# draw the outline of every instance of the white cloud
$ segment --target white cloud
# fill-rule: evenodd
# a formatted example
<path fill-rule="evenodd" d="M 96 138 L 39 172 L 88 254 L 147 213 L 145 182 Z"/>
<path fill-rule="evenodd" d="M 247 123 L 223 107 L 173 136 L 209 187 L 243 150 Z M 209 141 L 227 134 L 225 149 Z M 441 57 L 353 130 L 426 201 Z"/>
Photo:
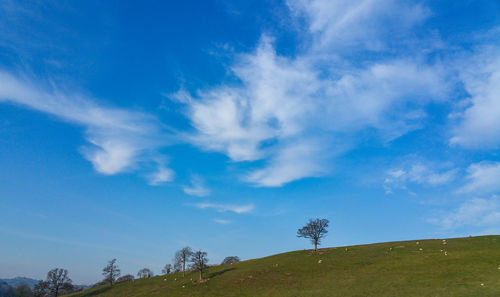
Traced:
<path fill-rule="evenodd" d="M 161 146 L 167 144 L 167 138 L 157 119 L 145 113 L 130 110 L 108 107 L 98 104 L 92 99 L 79 94 L 64 92 L 54 86 L 50 87 L 43 87 L 29 79 L 0 71 L 0 101 L 18 104 L 55 116 L 60 119 L 82 126 L 85 130 L 85 137 L 89 144 L 81 149 L 82 153 L 93 165 L 96 171 L 103 174 L 110 175 L 136 169 L 139 163 L 157 163 L 159 167 L 158 172 L 152 176 L 152 184 L 157 184 L 171 179 L 171 171 L 156 161 L 160 157 L 156 150 Z"/>
<path fill-rule="evenodd" d="M 475 55 L 467 58 L 468 63 L 460 68 L 460 74 L 466 90 L 470 96 L 467 101 L 460 103 L 466 106 L 464 110 L 453 115 L 461 120 L 455 130 L 450 142 L 468 148 L 496 149 L 500 147 L 500 47 L 491 46 L 480 49 Z"/>
<path fill-rule="evenodd" d="M 302 141 L 301 143 L 286 146 L 278 151 L 265 168 L 254 171 L 243 178 L 247 181 L 262 186 L 280 186 L 291 181 L 306 177 L 322 176 L 327 170 L 328 166 L 322 163 L 321 160 L 325 160 L 324 156 L 320 156 L 324 153 L 321 148 L 321 143 Z"/>
<path fill-rule="evenodd" d="M 242 214 L 251 212 L 254 208 L 254 204 L 242 205 L 218 204 L 212 203 L 197 203 L 199 204 L 194 204 L 195 207 L 202 209 L 210 209 L 208 208 L 214 209 L 219 212 L 233 212 L 238 214 Z"/>
<path fill-rule="evenodd" d="M 175 175 L 173 171 L 162 164 L 159 164 L 158 167 L 157 171 L 152 173 L 147 176 L 149 184 L 154 186 L 159 185 L 166 182 L 172 181 Z"/>
<path fill-rule="evenodd" d="M 412 27 L 421 23 L 430 15 L 430 11 L 425 7 L 419 4 L 414 4 L 409 1 L 385 0 L 353 0 L 349 1 L 333 0 L 288 0 L 287 3 L 291 10 L 297 15 L 305 17 L 309 24 L 308 29 L 313 36 L 316 48 L 328 50 L 346 48 L 357 50 L 361 49 L 378 50 L 385 49 L 390 45 L 394 47 L 397 42 L 406 38 L 412 34 L 405 34 Z"/>
<path fill-rule="evenodd" d="M 425 164 L 421 162 L 417 162 L 410 165 L 406 165 L 400 168 L 389 170 L 385 179 L 384 180 L 384 188 L 387 194 L 392 194 L 395 189 L 399 189 L 408 190 L 408 186 L 410 183 L 428 186 L 440 186 L 452 182 L 457 176 L 458 170 L 455 168 L 450 168 L 447 166 L 439 166 L 431 164 Z"/>
<path fill-rule="evenodd" d="M 429 10 L 421 5 L 392 0 L 372 1 L 291 0 L 286 2 L 294 16 L 305 17 L 310 46 L 303 49 L 293 58 L 277 55 L 271 38 L 264 35 L 255 52 L 240 55 L 231 69 L 240 83 L 223 84 L 210 89 L 198 90 L 193 97 L 182 90 L 173 96 L 174 100 L 187 104 L 187 115 L 196 131 L 189 140 L 205 150 L 222 152 L 235 162 L 264 160 L 263 167 L 254 169 L 245 175 L 243 179 L 257 186 L 275 187 L 306 177 L 316 177 L 328 174 L 333 166 L 333 158 L 343 153 L 358 143 L 358 134 L 368 131 L 382 141 L 389 141 L 421 126 L 426 117 L 425 107 L 429 102 L 446 100 L 451 88 L 447 80 L 448 74 L 440 64 L 429 64 L 417 49 L 413 54 L 390 55 L 377 59 L 360 57 L 354 64 L 351 49 L 348 57 L 342 58 L 342 48 L 365 50 L 384 49 L 386 42 L 402 39 L 416 45 L 414 34 L 406 34 L 415 26 L 423 22 L 430 14 Z M 440 176 L 433 176 L 433 181 L 438 184 Z"/>
<path fill-rule="evenodd" d="M 190 180 L 191 184 L 190 186 L 185 186 L 184 185 L 183 190 L 186 194 L 194 196 L 202 197 L 210 195 L 211 191 L 205 186 L 205 182 L 204 181 L 200 176 L 196 175 L 192 175 Z"/>
<path fill-rule="evenodd" d="M 444 229 L 452 229 L 464 226 L 489 227 L 497 226 L 500 221 L 500 199 L 496 195 L 488 199 L 480 198 L 473 198 L 464 202 L 458 207 L 452 211 L 444 214 L 440 217 L 435 217 L 429 220 L 432 223 L 440 225 Z"/>
<path fill-rule="evenodd" d="M 233 223 L 229 220 L 221 219 L 213 219 L 214 222 L 225 225 Z"/>
<path fill-rule="evenodd" d="M 467 170 L 467 174 L 466 178 L 467 182 L 463 187 L 459 189 L 458 193 L 493 193 L 500 192 L 500 162 L 489 162 L 483 161 L 483 162 L 471 164 Z"/>
<path fill-rule="evenodd" d="M 183 100 L 188 106 L 188 116 L 196 132 L 190 141 L 207 150 L 223 152 L 234 161 L 253 161 L 263 159 L 267 161 L 267 165 L 248 174 L 246 180 L 260 186 L 280 186 L 285 183 L 305 177 L 324 175 L 329 169 L 330 158 L 343 152 L 351 146 L 356 133 L 366 129 L 377 129 L 379 137 L 385 140 L 392 139 L 418 127 L 425 115 L 421 107 L 433 100 L 441 100 L 446 96 L 448 89 L 440 67 L 424 64 L 416 60 L 395 59 L 373 63 L 366 67 L 338 73 L 334 68 L 329 76 L 322 73 L 308 55 L 291 59 L 277 55 L 270 40 L 264 37 L 259 47 L 254 53 L 242 55 L 232 70 L 242 83 L 235 85 L 224 85 L 204 91 L 198 91 L 196 97 Z"/>

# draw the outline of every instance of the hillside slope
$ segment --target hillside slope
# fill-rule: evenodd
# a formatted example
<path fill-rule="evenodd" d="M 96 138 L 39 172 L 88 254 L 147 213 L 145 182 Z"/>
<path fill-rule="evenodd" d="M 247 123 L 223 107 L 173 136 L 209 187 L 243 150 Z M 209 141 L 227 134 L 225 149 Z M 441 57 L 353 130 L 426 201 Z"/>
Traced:
<path fill-rule="evenodd" d="M 120 283 L 112 287 L 104 286 L 90 289 L 70 296 L 217 296 L 322 296 L 399 296 L 500 296 L 500 236 L 483 236 L 442 240 L 419 240 L 322 249 L 319 254 L 312 254 L 309 250 L 297 251 L 241 262 L 236 264 L 213 267 L 205 276 L 211 279 L 203 283 L 197 283 L 197 273 L 189 273 L 184 279 L 178 274 Z"/>

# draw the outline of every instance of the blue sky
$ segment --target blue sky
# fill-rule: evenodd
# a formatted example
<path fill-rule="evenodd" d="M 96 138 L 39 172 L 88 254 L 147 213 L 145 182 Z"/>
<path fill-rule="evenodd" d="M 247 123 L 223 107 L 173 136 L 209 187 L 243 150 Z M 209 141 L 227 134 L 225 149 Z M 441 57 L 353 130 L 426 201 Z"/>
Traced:
<path fill-rule="evenodd" d="M 297 229 L 312 217 L 329 218 L 331 229 L 322 246 L 330 246 L 396 240 L 500 233 L 500 3 L 496 1 L 297 0 L 279 1 L 83 1 L 77 2 L 0 0 L 0 277 L 25 276 L 41 278 L 53 267 L 66 267 L 76 284 L 100 281 L 102 266 L 115 257 L 124 275 L 148 267 L 158 274 L 177 249 L 186 245 L 207 251 L 212 264 L 231 254 L 246 259 L 311 247 L 308 241 L 294 237 Z"/>

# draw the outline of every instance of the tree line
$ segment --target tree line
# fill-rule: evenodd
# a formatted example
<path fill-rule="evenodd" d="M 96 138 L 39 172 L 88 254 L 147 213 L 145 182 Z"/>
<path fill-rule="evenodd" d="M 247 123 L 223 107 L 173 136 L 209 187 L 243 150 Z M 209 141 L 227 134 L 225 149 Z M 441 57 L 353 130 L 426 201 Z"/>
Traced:
<path fill-rule="evenodd" d="M 25 284 L 20 285 L 15 289 L 11 288 L 4 292 L 2 297 L 56 297 L 74 292 L 83 288 L 73 286 L 66 269 L 58 268 L 54 268 L 47 273 L 46 280 L 43 280 L 36 284 L 32 290 Z M 187 271 L 197 271 L 199 274 L 199 281 L 203 280 L 204 273 L 209 269 L 207 253 L 201 250 L 193 251 L 188 245 L 175 253 L 173 264 L 166 264 L 162 270 L 163 275 L 174 273 L 182 272 L 182 277 L 185 277 Z M 329 222 L 327 219 L 310 219 L 308 223 L 297 231 L 297 237 L 305 238 L 309 239 L 314 246 L 314 251 L 317 252 L 317 246 L 321 244 L 321 240 L 327 235 Z M 112 258 L 102 270 L 103 280 L 93 286 L 108 284 L 111 286 L 118 282 L 131 281 L 136 278 L 129 274 L 122 276 L 116 260 Z M 137 275 L 138 279 L 154 277 L 153 271 L 148 268 L 143 268 L 138 271 Z M 236 263 L 240 261 L 239 257 L 235 256 L 229 256 L 222 261 L 220 265 Z M 0 289 L 2 288 L 0 283 Z"/>

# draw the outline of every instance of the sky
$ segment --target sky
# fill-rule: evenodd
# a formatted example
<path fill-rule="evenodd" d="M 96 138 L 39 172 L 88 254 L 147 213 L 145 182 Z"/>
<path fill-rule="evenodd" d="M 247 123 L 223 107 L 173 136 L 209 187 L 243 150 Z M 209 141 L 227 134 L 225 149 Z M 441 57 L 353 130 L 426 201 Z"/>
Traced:
<path fill-rule="evenodd" d="M 103 279 L 101 273 L 108 260 L 115 258 L 123 274 L 136 274 L 139 269 L 150 268 L 157 274 L 172 261 L 175 251 L 185 246 L 205 250 L 212 265 L 228 256 L 250 259 L 293 250 L 312 248 L 309 241 L 296 237 L 296 231 L 311 218 L 327 218 L 331 224 L 321 247 L 413 239 L 438 238 L 500 233 L 500 4 L 499 0 L 429 1 L 368 0 L 176 1 L 36 1 L 0 0 L 0 278 L 24 276 L 40 279 L 53 267 L 67 268 L 75 284 L 90 284 Z"/>

